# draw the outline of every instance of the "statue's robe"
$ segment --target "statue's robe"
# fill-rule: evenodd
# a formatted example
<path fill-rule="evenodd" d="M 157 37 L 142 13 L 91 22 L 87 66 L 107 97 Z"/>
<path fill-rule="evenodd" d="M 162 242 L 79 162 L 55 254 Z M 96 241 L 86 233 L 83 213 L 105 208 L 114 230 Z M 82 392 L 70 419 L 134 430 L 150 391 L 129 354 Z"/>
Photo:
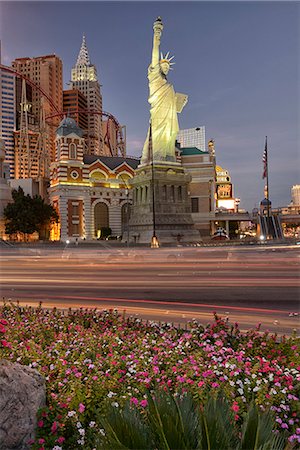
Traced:
<path fill-rule="evenodd" d="M 150 112 L 151 120 L 151 129 L 153 156 L 153 161 L 175 161 L 175 142 L 179 129 L 177 113 L 181 111 L 188 97 L 181 94 L 176 94 L 172 85 L 168 82 L 166 77 L 160 69 L 160 63 L 153 67 L 150 65 L 148 70 L 149 90 L 149 96 L 148 100 L 151 106 Z M 147 137 L 144 144 L 141 162 L 145 164 L 150 162 L 152 158 L 149 147 L 149 139 L 150 129 L 148 129 Z"/>

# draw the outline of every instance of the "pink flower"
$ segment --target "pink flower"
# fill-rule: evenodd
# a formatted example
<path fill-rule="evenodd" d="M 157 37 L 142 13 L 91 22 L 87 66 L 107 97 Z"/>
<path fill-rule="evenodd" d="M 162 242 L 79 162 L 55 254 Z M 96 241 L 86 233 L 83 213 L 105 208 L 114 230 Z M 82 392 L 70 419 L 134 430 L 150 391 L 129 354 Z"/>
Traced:
<path fill-rule="evenodd" d="M 134 405 L 138 405 L 138 399 L 135 397 L 131 397 L 130 402 L 131 403 L 136 404 Z"/>
<path fill-rule="evenodd" d="M 65 441 L 65 438 L 61 436 L 57 439 L 57 441 L 60 445 L 61 444 Z"/>
<path fill-rule="evenodd" d="M 140 403 L 140 404 L 142 407 L 146 407 L 148 404 L 147 400 L 142 400 Z"/>
<path fill-rule="evenodd" d="M 81 402 L 79 405 L 78 411 L 81 413 L 83 413 L 85 409 L 85 407 Z"/>
<path fill-rule="evenodd" d="M 51 427 L 51 432 L 54 433 L 57 431 L 58 425 L 57 427 L 57 423 L 58 422 L 54 421 Z"/>
<path fill-rule="evenodd" d="M 205 384 L 203 383 L 205 382 L 201 381 L 199 382 L 198 383 L 198 387 L 201 387 Z"/>
<path fill-rule="evenodd" d="M 237 402 L 235 401 L 234 400 L 232 407 L 232 409 L 234 412 L 238 412 L 240 408 L 239 407 Z"/>
<path fill-rule="evenodd" d="M 39 445 L 40 444 L 44 444 L 45 443 L 45 439 L 41 438 L 38 440 Z"/>
<path fill-rule="evenodd" d="M 223 346 L 223 342 L 221 340 L 217 340 L 216 342 L 215 340 L 215 345 L 218 346 Z"/>
<path fill-rule="evenodd" d="M 214 388 L 215 388 L 219 387 L 219 383 L 215 382 L 214 382 L 210 385 Z"/>
<path fill-rule="evenodd" d="M 45 425 L 44 424 L 43 420 L 39 420 L 37 424 L 38 426 L 39 427 L 41 428 Z"/>
<path fill-rule="evenodd" d="M 2 343 L 3 347 L 6 347 L 11 348 L 12 347 L 11 343 L 5 340 L 1 340 L 1 345 Z"/>
<path fill-rule="evenodd" d="M 83 375 L 82 374 L 81 372 L 77 372 L 75 375 L 75 377 L 79 378 Z"/>

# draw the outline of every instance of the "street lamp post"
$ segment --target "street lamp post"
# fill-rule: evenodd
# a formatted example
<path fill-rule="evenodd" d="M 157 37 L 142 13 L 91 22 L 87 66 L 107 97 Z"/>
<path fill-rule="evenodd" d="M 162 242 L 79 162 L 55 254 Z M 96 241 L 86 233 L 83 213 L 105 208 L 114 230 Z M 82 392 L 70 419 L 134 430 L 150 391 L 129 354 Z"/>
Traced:
<path fill-rule="evenodd" d="M 159 248 L 159 243 L 156 234 L 156 227 L 155 206 L 155 190 L 154 169 L 153 149 L 152 142 L 152 131 L 151 122 L 150 120 L 149 139 L 149 148 L 151 156 L 151 168 L 152 188 L 152 206 L 153 226 L 153 232 L 151 240 L 151 248 Z"/>
<path fill-rule="evenodd" d="M 130 220 L 129 213 L 130 213 L 129 206 L 129 189 L 126 189 L 127 203 L 126 215 L 127 217 L 127 247 L 129 247 L 129 218 Z"/>

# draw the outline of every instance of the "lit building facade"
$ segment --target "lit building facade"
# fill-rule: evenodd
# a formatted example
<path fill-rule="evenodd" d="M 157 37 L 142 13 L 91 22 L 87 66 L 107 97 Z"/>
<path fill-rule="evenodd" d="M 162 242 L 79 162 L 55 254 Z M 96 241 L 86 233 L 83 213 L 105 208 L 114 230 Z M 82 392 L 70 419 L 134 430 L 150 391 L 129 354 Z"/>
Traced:
<path fill-rule="evenodd" d="M 49 195 L 51 203 L 57 210 L 60 218 L 60 223 L 51 230 L 51 240 L 82 239 L 92 240 L 101 236 L 101 228 L 110 227 L 113 235 L 123 235 L 129 220 L 129 210 L 128 205 L 131 201 L 130 180 L 134 175 L 134 171 L 139 161 L 131 158 L 112 157 L 93 155 L 84 155 L 85 140 L 83 136 L 83 132 L 77 125 L 74 119 L 68 117 L 63 119 L 57 130 L 56 137 L 56 157 L 51 166 Z"/>
<path fill-rule="evenodd" d="M 61 59 L 53 54 L 52 55 L 48 55 L 31 58 L 28 57 L 15 59 L 12 63 L 12 67 L 18 72 L 24 75 L 44 90 L 49 95 L 59 111 L 62 111 L 63 107 L 63 68 Z M 34 115 L 35 123 L 39 125 L 41 121 L 42 107 L 46 117 L 52 113 L 51 107 L 47 101 L 42 101 L 42 94 L 36 89 L 32 89 L 32 104 L 31 113 Z M 54 144 L 55 134 L 55 130 L 59 122 L 59 118 L 53 118 L 52 121 L 53 126 L 49 128 L 49 139 L 50 143 L 49 150 L 49 159 L 53 162 L 55 155 L 55 148 Z"/>
<path fill-rule="evenodd" d="M 10 177 L 13 178 L 14 176 L 14 134 L 16 119 L 15 92 L 15 77 L 11 74 L 0 69 L 0 137 L 5 143 L 5 147 L 6 155 L 5 160 L 9 167 Z"/>
<path fill-rule="evenodd" d="M 71 89 L 77 89 L 86 97 L 88 110 L 93 110 L 102 113 L 102 97 L 99 82 L 97 76 L 97 70 L 95 66 L 91 64 L 88 50 L 85 39 L 84 35 L 77 61 L 71 72 L 71 81 L 70 85 Z M 100 155 L 104 154 L 102 126 L 102 114 L 90 114 L 87 116 L 88 124 L 88 129 L 84 136 L 86 140 L 87 147 L 90 154 Z"/>
<path fill-rule="evenodd" d="M 191 205 L 192 218 L 194 222 L 195 228 L 199 230 L 202 238 L 209 237 L 212 231 L 212 223 L 215 217 L 215 188 L 216 184 L 215 167 L 215 158 L 212 153 L 203 151 L 195 147 L 181 148 L 179 150 L 179 160 L 182 165 L 191 176 L 191 180 L 189 184 L 189 194 Z"/>
<path fill-rule="evenodd" d="M 220 166 L 216 166 L 216 190 L 217 208 L 221 209 L 223 208 L 230 211 L 234 211 L 236 207 L 234 198 L 233 193 L 233 185 L 231 182 L 231 178 L 229 174 L 228 170 L 224 169 Z"/>
<path fill-rule="evenodd" d="M 182 148 L 196 148 L 204 152 L 205 152 L 206 149 L 205 144 L 205 129 L 204 125 L 199 127 L 179 130 L 178 137 L 177 135 L 177 140 Z"/>
<path fill-rule="evenodd" d="M 294 185 L 291 189 L 292 205 L 295 206 L 300 206 L 300 185 Z"/>

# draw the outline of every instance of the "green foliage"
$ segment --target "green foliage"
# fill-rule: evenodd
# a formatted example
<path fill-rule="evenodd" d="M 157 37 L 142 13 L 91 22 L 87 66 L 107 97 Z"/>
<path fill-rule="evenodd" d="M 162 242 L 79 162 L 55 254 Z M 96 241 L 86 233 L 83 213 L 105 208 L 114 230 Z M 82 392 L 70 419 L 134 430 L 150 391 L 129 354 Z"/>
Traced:
<path fill-rule="evenodd" d="M 287 443 L 286 436 L 274 433 L 274 417 L 270 411 L 261 412 L 253 402 L 244 417 L 241 434 L 235 423 L 234 416 L 225 397 L 221 393 L 216 397 L 212 397 L 203 405 L 198 404 L 188 392 L 181 395 L 174 395 L 163 390 L 157 390 L 148 395 L 148 407 L 141 410 L 128 401 L 122 409 L 113 404 L 108 409 L 107 413 L 100 418 L 103 433 L 99 437 L 97 449 L 110 448 L 123 450 L 127 449 L 192 450 L 282 450 L 292 449 L 292 445 Z"/>
<path fill-rule="evenodd" d="M 13 190 L 12 193 L 13 202 L 7 205 L 4 210 L 4 216 L 6 223 L 5 225 L 6 233 L 11 236 L 19 233 L 24 235 L 24 237 L 35 232 L 45 236 L 45 231 L 51 222 L 58 222 L 58 215 L 54 208 L 50 205 L 45 203 L 43 199 L 39 196 L 30 197 L 29 194 L 25 195 L 23 190 L 20 186 L 17 190 Z"/>
<path fill-rule="evenodd" d="M 100 419 L 101 425 L 107 432 L 98 444 L 98 449 L 103 449 L 112 448 L 117 450 L 126 449 L 141 449 L 150 450 L 155 448 L 153 437 L 150 430 L 145 423 L 141 414 L 135 407 L 131 406 L 128 401 L 122 409 L 114 407 L 111 407 L 108 411 L 106 416 Z"/>

